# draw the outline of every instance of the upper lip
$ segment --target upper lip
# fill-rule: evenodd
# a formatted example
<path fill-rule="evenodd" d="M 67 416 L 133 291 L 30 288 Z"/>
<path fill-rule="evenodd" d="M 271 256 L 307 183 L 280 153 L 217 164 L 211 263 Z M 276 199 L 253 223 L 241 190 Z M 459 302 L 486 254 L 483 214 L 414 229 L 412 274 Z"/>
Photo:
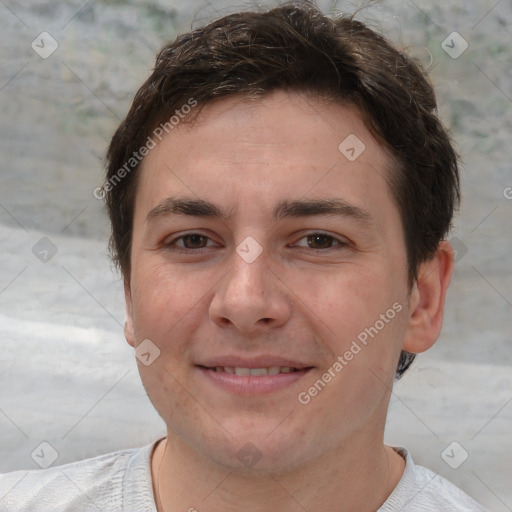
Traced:
<path fill-rule="evenodd" d="M 309 368 L 313 365 L 303 363 L 296 360 L 274 356 L 243 357 L 242 356 L 231 356 L 219 356 L 212 358 L 206 359 L 197 364 L 197 365 L 209 368 L 219 367 L 248 368 L 252 369 L 257 368 L 284 367 L 289 367 L 299 369 Z"/>

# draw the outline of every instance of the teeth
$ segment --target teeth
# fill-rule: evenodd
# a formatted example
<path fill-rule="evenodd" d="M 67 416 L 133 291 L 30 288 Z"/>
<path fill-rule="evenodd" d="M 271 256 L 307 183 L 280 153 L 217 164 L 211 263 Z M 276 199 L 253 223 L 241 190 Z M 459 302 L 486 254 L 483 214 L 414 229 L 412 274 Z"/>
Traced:
<path fill-rule="evenodd" d="M 224 367 L 219 367 L 215 367 L 215 371 L 220 372 L 224 372 L 230 374 L 235 374 L 239 376 L 257 376 L 272 375 L 276 375 L 280 373 L 288 373 L 293 372 L 298 370 L 291 367 L 274 367 L 262 368 Z"/>
<path fill-rule="evenodd" d="M 255 368 L 250 370 L 250 374 L 251 376 L 255 376 L 268 375 L 268 370 L 265 368 Z"/>

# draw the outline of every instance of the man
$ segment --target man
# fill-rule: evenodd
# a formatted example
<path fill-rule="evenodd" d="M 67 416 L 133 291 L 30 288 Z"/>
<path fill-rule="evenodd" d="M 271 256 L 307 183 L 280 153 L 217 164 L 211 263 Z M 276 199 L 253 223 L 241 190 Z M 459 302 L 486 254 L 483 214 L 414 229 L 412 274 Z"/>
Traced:
<path fill-rule="evenodd" d="M 140 376 L 150 399 L 167 425 L 167 437 L 139 450 L 127 450 L 39 472 L 8 474 L 0 479 L 1 489 L 11 489 L 0 503 L 3 510 L 270 511 L 364 511 L 485 510 L 471 498 L 435 473 L 415 465 L 407 449 L 384 446 L 383 434 L 393 380 L 402 375 L 416 355 L 432 346 L 440 334 L 445 297 L 453 266 L 453 252 L 445 238 L 459 197 L 457 160 L 448 136 L 437 118 L 434 92 L 417 66 L 370 29 L 346 16 L 332 21 L 306 1 L 263 12 L 234 14 L 178 38 L 159 53 L 154 72 L 136 95 L 130 111 L 111 141 L 104 192 L 112 224 L 111 249 L 124 277 L 127 314 L 125 337 L 137 354 Z"/>

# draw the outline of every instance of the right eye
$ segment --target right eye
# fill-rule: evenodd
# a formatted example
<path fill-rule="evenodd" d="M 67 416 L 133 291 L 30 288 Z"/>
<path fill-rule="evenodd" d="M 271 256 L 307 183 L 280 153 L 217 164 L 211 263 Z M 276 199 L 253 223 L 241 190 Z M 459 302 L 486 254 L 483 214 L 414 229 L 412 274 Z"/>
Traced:
<path fill-rule="evenodd" d="M 188 233 L 167 241 L 163 242 L 165 247 L 172 250 L 175 249 L 182 252 L 195 251 L 206 248 L 213 247 L 219 245 L 214 242 L 208 237 L 200 233 Z"/>

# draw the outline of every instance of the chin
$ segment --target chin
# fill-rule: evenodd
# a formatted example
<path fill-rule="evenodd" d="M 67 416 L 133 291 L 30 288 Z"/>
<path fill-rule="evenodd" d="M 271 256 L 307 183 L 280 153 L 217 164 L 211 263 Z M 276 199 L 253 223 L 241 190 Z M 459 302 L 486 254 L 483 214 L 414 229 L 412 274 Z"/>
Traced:
<path fill-rule="evenodd" d="M 244 422 L 239 422 L 236 427 L 231 423 L 226 429 L 232 436 L 226 435 L 218 439 L 211 437 L 207 442 L 203 436 L 202 447 L 203 453 L 215 463 L 225 466 L 228 470 L 243 473 L 253 473 L 263 472 L 275 474 L 290 471 L 301 466 L 307 457 L 304 437 L 282 426 L 275 428 L 280 422 L 266 422 L 258 425 L 253 422 L 250 427 Z"/>

